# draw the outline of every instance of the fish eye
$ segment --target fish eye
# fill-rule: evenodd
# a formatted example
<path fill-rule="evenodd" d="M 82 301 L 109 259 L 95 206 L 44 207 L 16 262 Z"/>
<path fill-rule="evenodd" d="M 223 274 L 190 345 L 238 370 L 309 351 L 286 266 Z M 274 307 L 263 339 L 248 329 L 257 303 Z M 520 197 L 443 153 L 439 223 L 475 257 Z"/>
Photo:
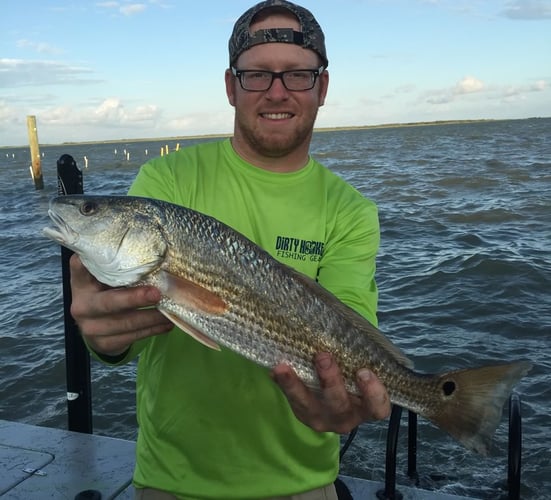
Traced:
<path fill-rule="evenodd" d="M 81 204 L 80 209 L 81 214 L 86 216 L 91 215 L 95 212 L 97 208 L 97 204 L 95 202 L 91 201 L 86 201 Z"/>

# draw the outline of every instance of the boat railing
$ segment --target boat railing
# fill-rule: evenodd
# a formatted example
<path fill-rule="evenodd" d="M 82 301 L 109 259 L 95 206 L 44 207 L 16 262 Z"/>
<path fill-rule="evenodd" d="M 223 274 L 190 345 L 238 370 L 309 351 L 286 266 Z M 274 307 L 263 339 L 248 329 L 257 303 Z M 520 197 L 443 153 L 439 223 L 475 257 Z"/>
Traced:
<path fill-rule="evenodd" d="M 513 392 L 509 399 L 508 462 L 507 478 L 508 500 L 520 500 L 522 440 L 521 404 L 519 396 Z M 404 497 L 396 488 L 396 475 L 398 438 L 401 425 L 402 409 L 399 405 L 393 405 L 387 435 L 385 469 L 385 487 L 377 492 L 377 499 L 382 500 L 400 500 Z M 417 414 L 408 410 L 408 424 L 407 475 L 417 487 L 419 481 L 419 475 L 417 469 Z"/>

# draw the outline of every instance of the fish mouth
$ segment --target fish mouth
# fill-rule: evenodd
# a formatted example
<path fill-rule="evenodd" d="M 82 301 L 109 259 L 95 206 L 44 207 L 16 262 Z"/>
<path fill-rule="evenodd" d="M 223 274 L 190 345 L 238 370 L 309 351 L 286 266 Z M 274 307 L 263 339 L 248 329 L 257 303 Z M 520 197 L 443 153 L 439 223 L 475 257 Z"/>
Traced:
<path fill-rule="evenodd" d="M 69 247 L 74 246 L 79 237 L 78 233 L 69 227 L 61 217 L 51 209 L 48 209 L 48 215 L 57 227 L 46 227 L 42 230 L 44 235 L 62 245 Z"/>

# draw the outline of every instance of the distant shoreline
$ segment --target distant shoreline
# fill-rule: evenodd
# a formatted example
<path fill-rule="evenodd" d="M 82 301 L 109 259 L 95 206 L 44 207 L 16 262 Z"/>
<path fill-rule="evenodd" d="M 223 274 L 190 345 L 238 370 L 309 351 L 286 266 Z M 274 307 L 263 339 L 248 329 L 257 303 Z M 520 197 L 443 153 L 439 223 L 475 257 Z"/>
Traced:
<path fill-rule="evenodd" d="M 491 122 L 515 121 L 539 119 L 545 119 L 551 117 L 528 117 L 530 118 L 508 119 L 481 119 L 459 120 L 445 120 L 422 122 L 415 122 L 393 123 L 373 125 L 349 126 L 323 127 L 315 128 L 314 133 L 360 130 L 388 128 L 398 128 L 424 126 L 467 124 Z M 60 143 L 40 143 L 40 147 L 95 144 L 113 144 L 128 143 L 172 141 L 231 137 L 233 133 L 220 133 L 218 134 L 204 134 L 180 136 L 141 138 L 124 138 L 103 140 L 81 141 L 68 141 Z M 17 146 L 0 146 L 0 150 L 10 148 L 14 148 L 25 147 L 25 145 Z"/>

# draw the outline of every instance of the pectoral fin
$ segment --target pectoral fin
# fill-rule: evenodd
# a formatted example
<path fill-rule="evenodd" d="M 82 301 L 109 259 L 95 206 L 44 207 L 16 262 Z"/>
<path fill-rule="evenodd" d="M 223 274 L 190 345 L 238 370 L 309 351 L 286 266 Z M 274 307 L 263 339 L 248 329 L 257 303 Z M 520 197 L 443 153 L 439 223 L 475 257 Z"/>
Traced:
<path fill-rule="evenodd" d="M 188 334 L 193 338 L 205 346 L 215 350 L 220 351 L 220 346 L 207 336 L 196 329 L 192 326 L 186 323 L 179 318 L 167 311 L 159 308 L 160 312 L 183 331 Z"/>
<path fill-rule="evenodd" d="M 226 312 L 228 308 L 227 305 L 220 296 L 205 288 L 187 279 L 163 271 L 159 277 L 162 284 L 162 293 L 174 303 L 201 314 L 214 315 L 220 315 Z M 164 315 L 173 323 L 196 340 L 211 349 L 220 350 L 220 347 L 209 337 L 177 316 L 161 307 L 159 307 L 160 312 Z"/>
<path fill-rule="evenodd" d="M 176 276 L 165 271 L 163 277 L 163 282 L 165 286 L 163 293 L 174 302 L 180 304 L 184 304 L 190 308 L 210 314 L 215 314 L 220 315 L 227 311 L 227 305 L 221 297 L 209 290 L 185 278 Z"/>

